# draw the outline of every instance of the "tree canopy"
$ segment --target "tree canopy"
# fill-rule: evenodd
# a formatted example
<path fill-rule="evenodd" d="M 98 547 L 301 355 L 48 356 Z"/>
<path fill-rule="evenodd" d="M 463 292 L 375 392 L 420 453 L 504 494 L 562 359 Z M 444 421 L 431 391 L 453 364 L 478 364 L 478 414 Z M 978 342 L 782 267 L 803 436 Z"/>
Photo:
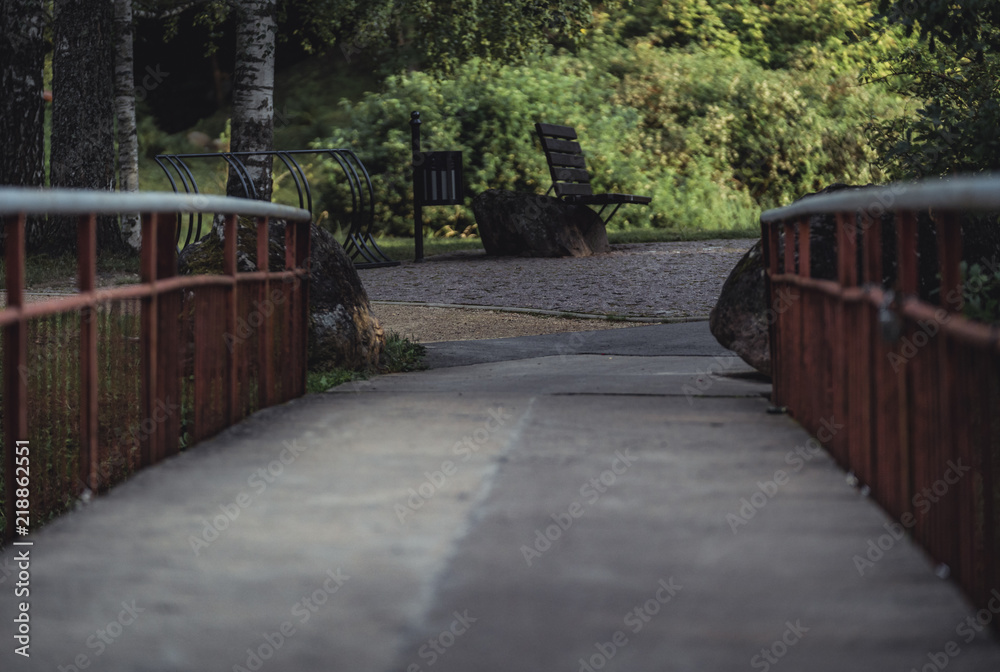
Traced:
<path fill-rule="evenodd" d="M 869 81 L 884 81 L 897 92 L 907 95 L 916 104 L 912 114 L 889 120 L 880 120 L 872 124 L 871 136 L 885 166 L 893 177 L 902 178 L 1000 169 L 1000 141 L 996 133 L 1000 119 L 1000 4 L 992 0 L 966 0 L 960 3 L 943 0 L 881 0 L 882 19 L 891 27 L 898 26 L 919 40 L 908 44 L 883 66 L 888 73 L 869 77 Z"/>

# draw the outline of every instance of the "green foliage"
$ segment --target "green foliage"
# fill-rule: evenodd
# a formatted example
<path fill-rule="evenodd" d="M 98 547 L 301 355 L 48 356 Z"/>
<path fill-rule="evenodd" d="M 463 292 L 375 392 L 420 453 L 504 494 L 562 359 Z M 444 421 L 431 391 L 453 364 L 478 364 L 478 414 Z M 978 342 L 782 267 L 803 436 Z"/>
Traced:
<path fill-rule="evenodd" d="M 773 0 L 765 5 L 757 0 L 637 0 L 636 5 L 622 27 L 623 37 L 645 37 L 654 45 L 670 48 L 698 47 L 729 55 L 739 54 L 769 68 L 806 68 L 832 61 L 846 67 L 858 64 L 865 53 L 864 38 L 869 34 L 873 3 L 868 0 Z"/>
<path fill-rule="evenodd" d="M 897 2 L 883 0 L 880 4 L 886 21 L 920 37 L 920 43 L 902 43 L 888 63 L 878 64 L 883 72 L 868 75 L 868 81 L 885 81 L 896 92 L 911 97 L 916 112 L 912 115 L 873 123 L 870 129 L 871 142 L 879 150 L 884 168 L 896 179 L 1000 169 L 1000 144 L 996 132 L 1000 119 L 1000 5 L 991 0 L 971 0 L 961 3 L 932 0 Z"/>
<path fill-rule="evenodd" d="M 376 371 L 364 370 L 360 371 L 334 367 L 308 371 L 307 376 L 306 389 L 307 393 L 320 393 L 347 382 L 367 379 L 374 373 L 395 373 L 424 370 L 428 367 L 423 360 L 426 353 L 426 347 L 394 332 L 389 333 Z"/>
<path fill-rule="evenodd" d="M 309 394 L 325 392 L 331 388 L 349 382 L 356 380 L 363 380 L 368 377 L 364 373 L 341 368 L 334 368 L 329 370 L 319 371 L 307 371 L 306 392 Z"/>
<path fill-rule="evenodd" d="M 480 0 L 471 4 L 466 0 L 415 0 L 409 9 L 418 16 L 418 32 L 424 40 L 423 50 L 427 63 L 432 69 L 450 71 L 460 64 L 474 58 L 482 58 L 498 62 L 520 62 L 547 43 L 578 44 L 593 20 L 593 10 L 590 0 Z M 620 1 L 602 3 L 607 6 L 618 6 Z"/>
<path fill-rule="evenodd" d="M 482 252 L 483 246 L 479 236 L 453 237 L 438 236 L 424 241 L 424 256 L 429 257 L 463 251 L 476 250 Z M 383 236 L 379 238 L 377 242 L 380 248 L 390 259 L 402 261 L 412 261 L 415 256 L 415 242 L 411 232 L 410 237 Z"/>
<path fill-rule="evenodd" d="M 908 33 L 918 32 L 922 40 L 932 43 L 938 41 L 949 44 L 962 56 L 1000 49 L 1000 34 L 996 31 L 1000 24 L 1000 5 L 994 0 L 963 0 L 959 2 L 952 0 L 879 0 L 878 5 L 883 17 L 891 23 L 904 26 Z"/>
<path fill-rule="evenodd" d="M 395 373 L 424 370 L 428 367 L 423 360 L 426 353 L 426 347 L 394 332 L 389 332 L 379 363 L 379 373 Z"/>
<path fill-rule="evenodd" d="M 350 122 L 318 145 L 354 147 L 374 175 L 377 225 L 381 231 L 402 236 L 412 231 L 409 112 L 422 111 L 424 150 L 463 150 L 467 196 L 492 188 L 543 193 L 550 184 L 544 156 L 534 137 L 535 121 L 572 125 L 579 131 L 596 190 L 653 195 L 651 208 L 624 208 L 611 223 L 617 228 L 726 229 L 754 224 L 761 209 L 782 204 L 835 182 L 868 182 L 872 177 L 868 170 L 869 152 L 859 127 L 872 114 L 895 114 L 894 102 L 877 87 L 857 87 L 851 76 L 829 67 L 805 71 L 773 70 L 740 55 L 696 48 L 668 51 L 640 39 L 627 47 L 602 38 L 577 54 L 549 53 L 516 65 L 493 67 L 475 58 L 457 68 L 451 77 L 415 72 L 388 78 L 382 92 L 369 94 L 360 103 L 345 106 Z M 423 216 L 433 230 L 462 231 L 473 223 L 468 208 L 426 208 Z M 350 202 L 333 185 L 324 202 Z"/>
<path fill-rule="evenodd" d="M 964 305 L 963 310 L 964 317 L 988 323 L 995 323 L 1000 322 L 1000 265 L 994 259 L 992 264 L 984 264 L 961 262 Z"/>

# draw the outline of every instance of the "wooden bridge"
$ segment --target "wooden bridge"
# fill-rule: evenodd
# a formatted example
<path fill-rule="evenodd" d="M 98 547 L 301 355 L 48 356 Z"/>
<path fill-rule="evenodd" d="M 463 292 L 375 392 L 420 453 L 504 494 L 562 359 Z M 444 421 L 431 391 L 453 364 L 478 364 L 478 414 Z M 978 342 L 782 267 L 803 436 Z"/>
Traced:
<path fill-rule="evenodd" d="M 0 603 L 4 615 L 3 669 L 140 669 L 573 670 L 627 669 L 996 670 L 1000 649 L 991 630 L 1000 614 L 996 568 L 997 344 L 952 309 L 945 328 L 885 388 L 878 364 L 897 344 L 880 341 L 887 311 L 903 340 L 924 317 L 904 261 L 895 303 L 857 281 L 880 277 L 870 254 L 859 254 L 867 274 L 821 282 L 811 277 L 804 217 L 815 212 L 857 212 L 857 203 L 809 201 L 814 211 L 785 210 L 764 215 L 771 291 L 792 285 L 802 298 L 774 319 L 774 390 L 713 341 L 703 322 L 576 334 L 567 355 L 567 335 L 434 347 L 431 371 L 382 377 L 265 408 L 301 393 L 305 359 L 275 366 L 275 347 L 296 354 L 305 326 L 307 227 L 289 226 L 285 273 L 237 274 L 231 249 L 224 276 L 172 279 L 160 217 L 189 208 L 225 213 L 255 216 L 266 241 L 266 216 L 302 222 L 302 213 L 267 204 L 178 197 L 99 197 L 59 212 L 81 217 L 81 294 L 68 302 L 22 305 L 18 236 L 38 194 L 0 193 L 0 215 L 21 214 L 7 221 L 7 307 L 0 315 L 4 330 L 4 467 L 8 545 L 0 557 Z M 93 214 L 144 211 L 143 284 L 102 293 L 93 287 Z M 18 535 L 19 499 L 84 494 L 102 491 L 116 476 L 104 468 L 131 460 L 146 466 L 124 483 L 28 535 Z M 228 352 L 223 336 L 247 313 L 240 294 L 288 277 L 288 309 L 270 312 L 250 346 Z M 840 216 L 841 250 L 866 247 L 880 229 Z M 128 360 L 127 343 L 138 342 L 134 398 L 109 395 Z M 107 405 L 123 399 L 138 405 L 117 433 L 107 427 Z M 194 349 L 191 376 L 168 360 L 182 342 Z M 920 197 L 896 189 L 895 206 L 906 212 L 925 207 Z M 955 204 L 977 205 L 985 183 L 970 181 Z M 77 361 L 34 359 L 54 345 L 79 353 Z M 172 437 L 214 435 L 178 455 Z M 936 407 L 914 390 L 921 382 L 938 386 Z M 18 457 L 27 455 L 32 471 L 21 491 Z M 943 260 L 954 261 L 954 236 L 945 232 Z M 770 394 L 795 417 L 771 413 Z M 121 324 L 138 312 L 139 336 Z M 103 307 L 139 298 L 138 309 Z M 181 308 L 160 298 L 181 292 Z M 934 203 L 947 210 L 946 193 L 935 193 Z M 59 392 L 59 405 L 37 396 Z M 104 337 L 122 340 L 102 350 Z"/>

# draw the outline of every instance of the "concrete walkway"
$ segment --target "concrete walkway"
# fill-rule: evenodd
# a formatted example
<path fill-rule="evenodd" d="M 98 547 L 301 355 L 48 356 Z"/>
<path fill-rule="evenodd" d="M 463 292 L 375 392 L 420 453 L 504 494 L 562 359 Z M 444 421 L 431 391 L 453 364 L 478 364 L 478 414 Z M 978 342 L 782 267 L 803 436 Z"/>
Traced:
<path fill-rule="evenodd" d="M 847 484 L 845 476 L 788 417 L 766 414 L 768 386 L 712 342 L 704 322 L 432 347 L 430 371 L 382 377 L 271 409 L 152 469 L 33 535 L 30 559 L 31 659 L 13 655 L 14 550 L 0 558 L 0 670 L 423 672 L 427 670 L 544 672 L 769 670 L 845 672 L 942 669 L 993 672 L 1000 669 L 1000 646 L 984 633 L 967 640 L 969 608 L 951 583 L 937 578 L 921 553 L 905 539 L 882 538 L 888 518 Z M 853 559 L 888 539 L 888 548 L 860 574 Z"/>

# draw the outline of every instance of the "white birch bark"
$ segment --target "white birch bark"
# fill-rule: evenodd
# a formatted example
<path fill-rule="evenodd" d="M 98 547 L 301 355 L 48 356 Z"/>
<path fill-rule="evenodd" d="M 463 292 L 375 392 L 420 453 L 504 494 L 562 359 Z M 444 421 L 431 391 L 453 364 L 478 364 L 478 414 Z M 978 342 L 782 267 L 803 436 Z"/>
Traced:
<path fill-rule="evenodd" d="M 276 22 L 276 0 L 239 0 L 237 6 L 237 39 L 233 99 L 231 152 L 273 150 L 273 126 L 274 104 L 273 100 Z M 258 199 L 270 201 L 271 196 L 271 157 L 243 157 Z M 237 176 L 230 170 L 226 193 L 233 196 L 245 196 L 244 190 Z"/>
<path fill-rule="evenodd" d="M 133 55 L 133 23 L 132 0 L 115 0 L 115 111 L 117 123 L 119 190 L 125 192 L 139 190 L 138 169 L 138 147 L 135 108 L 134 62 Z M 123 235 L 129 244 L 136 249 L 141 248 L 141 230 L 138 214 L 122 215 Z"/>

